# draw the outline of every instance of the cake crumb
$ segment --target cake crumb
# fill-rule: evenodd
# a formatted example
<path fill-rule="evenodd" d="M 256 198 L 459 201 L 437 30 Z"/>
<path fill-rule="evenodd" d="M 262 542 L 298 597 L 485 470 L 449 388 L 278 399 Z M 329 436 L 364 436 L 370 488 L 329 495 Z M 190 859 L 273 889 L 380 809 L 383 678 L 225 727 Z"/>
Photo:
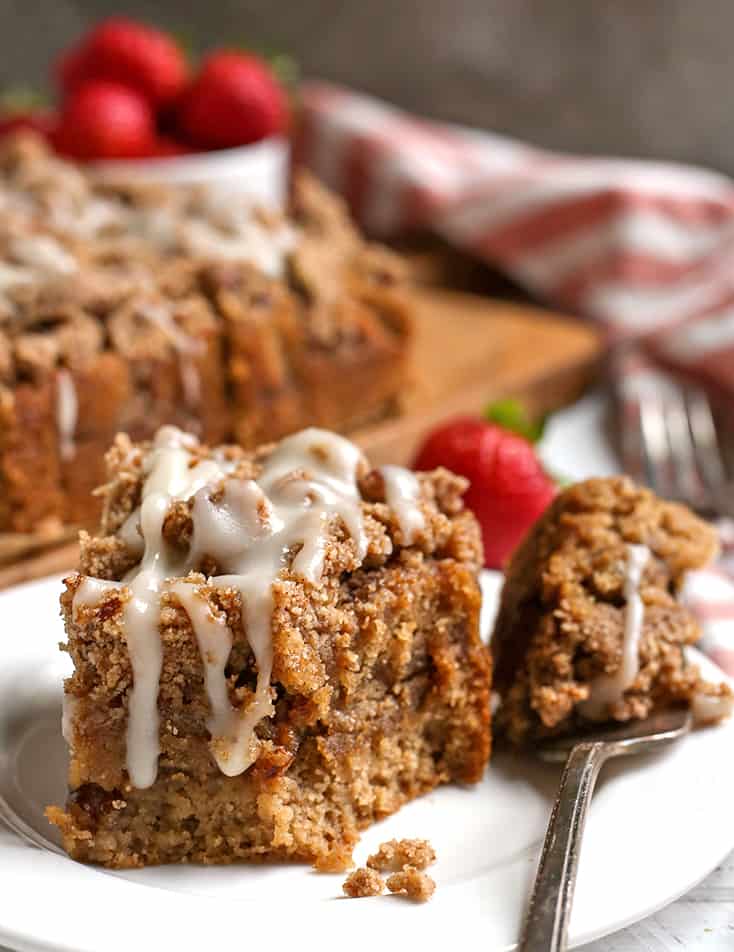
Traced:
<path fill-rule="evenodd" d="M 694 720 L 697 725 L 704 725 L 716 723 L 731 716 L 734 711 L 734 694 L 728 684 L 724 683 L 715 684 L 702 682 L 693 697 L 691 703 L 691 708 Z"/>
<path fill-rule="evenodd" d="M 406 866 L 410 866 L 417 870 L 423 870 L 436 860 L 436 853 L 428 840 L 420 839 L 405 839 L 399 840 L 393 839 L 381 844 L 377 853 L 370 855 L 367 861 L 367 867 L 384 872 L 401 872 Z"/>
<path fill-rule="evenodd" d="M 385 889 L 385 884 L 382 878 L 375 870 L 365 867 L 361 867 L 351 872 L 342 885 L 343 892 L 350 898 L 361 898 L 381 895 Z"/>
<path fill-rule="evenodd" d="M 353 841 L 347 838 L 344 843 L 333 847 L 329 852 L 323 853 L 318 856 L 313 863 L 314 869 L 321 873 L 330 873 L 345 872 L 355 865 L 352 857 Z"/>
<path fill-rule="evenodd" d="M 392 874 L 387 880 L 387 888 L 392 893 L 404 894 L 413 901 L 420 902 L 426 902 L 433 894 L 436 887 L 435 881 L 425 873 L 409 865 L 398 872 Z"/>

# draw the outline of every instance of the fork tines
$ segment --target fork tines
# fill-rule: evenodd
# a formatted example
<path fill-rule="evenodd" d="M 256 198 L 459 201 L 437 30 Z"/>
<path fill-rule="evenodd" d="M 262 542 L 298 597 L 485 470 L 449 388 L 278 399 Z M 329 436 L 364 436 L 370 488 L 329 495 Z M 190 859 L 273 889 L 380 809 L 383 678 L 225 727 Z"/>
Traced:
<path fill-rule="evenodd" d="M 730 495 L 731 481 L 723 448 L 725 437 L 717 423 L 710 401 L 704 391 L 694 386 L 682 386 L 669 377 L 657 373 L 647 381 L 647 386 L 636 386 L 634 397 L 627 400 L 622 422 L 621 436 L 623 457 L 626 470 L 639 481 L 648 483 L 661 496 L 685 502 L 695 509 L 711 514 L 731 514 L 734 509 Z"/>

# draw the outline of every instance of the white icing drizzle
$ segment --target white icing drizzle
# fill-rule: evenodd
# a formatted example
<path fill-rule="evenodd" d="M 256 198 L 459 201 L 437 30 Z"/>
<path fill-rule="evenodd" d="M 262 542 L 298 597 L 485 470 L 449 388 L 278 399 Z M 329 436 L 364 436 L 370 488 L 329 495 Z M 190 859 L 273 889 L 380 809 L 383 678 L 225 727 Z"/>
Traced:
<path fill-rule="evenodd" d="M 123 622 L 133 674 L 133 684 L 129 699 L 127 735 L 127 769 L 132 784 L 140 789 L 153 785 L 157 775 L 157 762 L 160 751 L 157 697 L 163 658 L 159 627 L 161 585 L 167 577 L 178 574 L 176 557 L 169 552 L 163 537 L 164 520 L 173 501 L 188 498 L 209 482 L 222 476 L 220 467 L 212 461 L 202 461 L 191 467 L 190 439 L 174 427 L 164 427 L 158 432 L 146 465 L 147 477 L 143 487 L 139 524 L 144 547 L 142 562 L 123 579 L 133 595 L 124 607 Z"/>
<path fill-rule="evenodd" d="M 220 769 L 227 761 L 219 756 L 220 739 L 229 737 L 237 733 L 235 712 L 229 701 L 225 669 L 233 643 L 232 633 L 223 615 L 214 613 L 206 597 L 196 585 L 183 581 L 178 581 L 170 584 L 169 589 L 177 598 L 189 617 L 197 640 L 204 668 L 204 680 L 211 711 L 206 725 L 212 736 L 212 751 Z"/>
<path fill-rule="evenodd" d="M 150 241 L 163 251 L 171 251 L 176 250 L 179 229 L 181 224 L 173 208 L 164 206 L 160 207 L 154 207 L 132 210 L 129 222 L 130 231 Z"/>
<path fill-rule="evenodd" d="M 62 701 L 62 716 L 61 721 L 62 735 L 67 744 L 71 747 L 73 746 L 74 730 L 74 720 L 78 703 L 78 699 L 73 695 L 64 693 Z"/>
<path fill-rule="evenodd" d="M 15 236 L 8 244 L 9 260 L 0 265 L 0 286 L 7 288 L 36 281 L 77 274 L 80 265 L 69 239 L 143 241 L 164 252 L 191 252 L 205 257 L 249 262 L 269 276 L 280 277 L 285 273 L 287 260 L 299 240 L 298 229 L 279 216 L 264 214 L 248 196 L 233 194 L 230 188 L 177 189 L 169 191 L 159 199 L 132 205 L 115 193 L 101 194 L 83 174 L 61 162 L 45 159 L 36 174 L 26 175 L 20 184 L 0 188 L 0 213 L 23 224 L 40 215 L 50 223 L 57 235 L 23 234 Z"/>
<path fill-rule="evenodd" d="M 221 259 L 240 260 L 249 262 L 271 277 L 282 277 L 286 259 L 297 245 L 297 231 L 287 221 L 277 220 L 265 221 L 248 196 L 234 196 L 229 189 L 210 188 L 198 193 L 198 206 L 192 209 L 200 217 L 189 217 L 180 229 L 180 238 L 184 248 L 199 255 Z"/>
<path fill-rule="evenodd" d="M 264 222 L 257 209 L 247 197 L 234 195 L 229 190 L 205 189 L 199 193 L 190 195 L 188 203 L 183 207 L 152 206 L 135 210 L 127 210 L 121 206 L 121 224 L 163 250 L 177 250 L 216 260 L 233 260 L 249 262 L 271 277 L 279 277 L 283 275 L 287 258 L 296 246 L 298 238 L 297 232 L 292 225 L 284 221 Z"/>
<path fill-rule="evenodd" d="M 691 708 L 694 720 L 698 724 L 713 723 L 731 716 L 734 711 L 734 696 L 730 694 L 719 695 L 708 694 L 703 691 L 699 691 L 692 697 Z"/>
<path fill-rule="evenodd" d="M 75 385 L 70 372 L 65 369 L 60 369 L 57 374 L 57 398 L 56 417 L 59 440 L 59 451 L 62 460 L 67 461 L 72 460 L 76 453 L 75 436 L 78 419 L 78 400 Z"/>
<path fill-rule="evenodd" d="M 193 410 L 199 405 L 201 396 L 201 384 L 199 371 L 195 359 L 203 353 L 205 348 L 203 341 L 198 340 L 185 333 L 173 319 L 169 309 L 161 305 L 150 304 L 141 308 L 139 313 L 157 327 L 166 337 L 174 348 L 178 359 L 179 370 L 185 405 Z"/>
<path fill-rule="evenodd" d="M 21 285 L 25 285 L 33 283 L 35 279 L 34 273 L 29 269 L 11 265 L 6 262 L 0 262 L 0 290 L 5 291 Z"/>
<path fill-rule="evenodd" d="M 294 248 L 295 242 L 290 229 L 272 233 L 253 220 L 241 224 L 233 234 L 227 234 L 202 220 L 188 222 L 181 232 L 185 250 L 199 256 L 223 260 L 237 260 L 251 263 L 268 276 L 277 277 L 282 276 L 285 257 Z"/>
<path fill-rule="evenodd" d="M 332 515 L 340 516 L 356 546 L 359 562 L 365 557 L 366 544 L 356 472 L 362 460 L 361 452 L 344 438 L 310 428 L 284 440 L 267 460 L 257 481 L 233 481 L 226 484 L 221 498 L 215 504 L 205 490 L 197 493 L 192 513 L 194 528 L 190 558 L 195 562 L 205 554 L 211 555 L 227 573 L 208 580 L 214 587 L 234 589 L 240 593 L 244 626 L 258 669 L 255 698 L 245 712 L 232 712 L 224 719 L 220 717 L 217 724 L 222 733 L 213 737 L 213 752 L 222 772 L 231 776 L 242 773 L 258 756 L 254 728 L 262 718 L 271 715 L 270 682 L 272 667 L 272 587 L 280 572 L 290 564 L 291 572 L 314 584 L 322 573 L 328 519 Z"/>
<path fill-rule="evenodd" d="M 85 576 L 77 588 L 73 598 L 72 607 L 72 617 L 75 622 L 79 621 L 80 610 L 85 607 L 95 607 L 100 604 L 106 594 L 111 591 L 119 591 L 123 584 L 122 582 L 101 579 Z"/>
<path fill-rule="evenodd" d="M 633 683 L 639 671 L 639 650 L 644 618 L 644 605 L 639 591 L 644 570 L 650 556 L 647 546 L 629 544 L 627 548 L 627 557 L 624 587 L 624 595 L 626 603 L 621 665 L 613 675 L 603 674 L 594 679 L 590 686 L 590 696 L 578 705 L 578 710 L 583 716 L 593 720 L 599 720 L 608 716 L 610 707 L 622 699 L 624 693 Z"/>
<path fill-rule="evenodd" d="M 127 771 L 134 787 L 146 788 L 152 785 L 157 775 L 157 762 L 160 751 L 159 740 L 159 719 L 157 701 L 163 654 L 159 630 L 160 590 L 166 571 L 161 540 L 163 524 L 171 499 L 165 492 L 152 492 L 142 499 L 140 522 L 145 550 L 142 561 L 132 578 L 126 579 L 132 596 L 125 606 L 123 617 L 125 634 L 133 676 L 133 682 L 129 697 L 127 736 Z"/>
<path fill-rule="evenodd" d="M 71 275 L 78 271 L 77 261 L 56 239 L 46 235 L 34 234 L 32 235 L 16 235 L 8 244 L 6 258 L 11 259 L 0 263 L 0 292 L 8 291 L 15 287 L 32 284 L 39 280 L 50 280 Z M 0 306 L 13 308 L 7 296 L 0 294 Z"/>
<path fill-rule="evenodd" d="M 43 275 L 51 277 L 71 275 L 78 271 L 78 265 L 76 259 L 68 252 L 62 246 L 58 241 L 50 236 L 35 234 L 31 236 L 19 236 L 13 239 L 9 247 L 9 254 L 20 264 L 26 266 Z"/>
<path fill-rule="evenodd" d="M 396 514 L 405 544 L 411 545 L 417 536 L 425 527 L 425 517 L 418 504 L 420 497 L 420 484 L 415 474 L 404 468 L 393 465 L 383 465 L 380 470 L 385 486 L 386 503 Z"/>
<path fill-rule="evenodd" d="M 157 699 L 163 657 L 159 626 L 161 592 L 172 591 L 189 616 L 201 652 L 211 713 L 208 723 L 212 753 L 222 772 L 232 777 L 241 773 L 257 758 L 258 747 L 254 729 L 262 718 L 271 715 L 270 680 L 272 669 L 272 586 L 285 567 L 308 582 L 316 583 L 321 575 L 327 540 L 326 527 L 331 517 L 340 517 L 354 543 L 358 562 L 363 560 L 367 547 L 357 476 L 363 460 L 360 450 L 343 438 L 318 429 L 308 429 L 283 440 L 267 460 L 257 480 L 225 480 L 235 465 L 219 457 L 192 464 L 190 439 L 173 427 L 164 427 L 158 434 L 147 462 L 140 512 L 126 522 L 122 535 L 133 540 L 138 531 L 144 544 L 141 563 L 123 580 L 133 596 L 125 605 L 123 621 L 133 673 L 133 687 L 130 693 L 127 736 L 127 770 L 133 786 L 149 787 L 156 778 L 160 750 Z M 255 696 L 247 707 L 238 710 L 230 705 L 225 670 L 233 638 L 225 618 L 214 614 L 199 584 L 184 579 L 206 556 L 213 558 L 225 573 L 206 580 L 208 586 L 239 592 L 243 624 L 258 669 Z M 192 498 L 193 533 L 188 553 L 171 552 L 162 536 L 163 522 L 173 500 Z M 80 603 L 88 604 L 94 593 L 82 585 Z"/>
<path fill-rule="evenodd" d="M 135 509 L 118 530 L 117 535 L 124 543 L 131 553 L 141 558 L 144 551 L 144 545 L 140 529 L 140 509 Z"/>
<path fill-rule="evenodd" d="M 123 205 L 110 199 L 87 197 L 85 201 L 78 203 L 73 207 L 69 204 L 55 204 L 48 210 L 49 218 L 54 227 L 69 234 L 89 239 L 99 237 L 107 230 L 119 227 L 121 215 L 125 214 Z"/>

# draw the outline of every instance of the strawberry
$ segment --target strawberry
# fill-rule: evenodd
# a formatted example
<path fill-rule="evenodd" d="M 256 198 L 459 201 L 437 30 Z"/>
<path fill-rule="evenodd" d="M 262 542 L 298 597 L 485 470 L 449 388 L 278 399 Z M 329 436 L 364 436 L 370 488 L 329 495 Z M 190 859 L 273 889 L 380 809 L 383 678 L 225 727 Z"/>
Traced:
<path fill-rule="evenodd" d="M 53 141 L 56 148 L 61 153 L 77 159 L 133 158 L 151 154 L 155 137 L 154 116 L 148 103 L 138 94 L 125 86 L 104 81 L 90 81 L 77 89 L 65 103 Z"/>
<path fill-rule="evenodd" d="M 68 95 L 89 79 L 97 79 L 120 83 L 138 91 L 156 109 L 173 102 L 184 88 L 188 79 L 188 66 L 183 53 L 171 38 L 163 32 L 125 17 L 110 17 L 98 24 L 79 45 L 64 55 L 57 64 L 55 72 L 63 92 Z"/>
<path fill-rule="evenodd" d="M 74 47 L 61 55 L 53 65 L 53 72 L 56 83 L 66 96 L 88 79 L 87 68 L 87 51 L 84 45 Z"/>
<path fill-rule="evenodd" d="M 283 132 L 287 125 L 288 110 L 286 95 L 269 66 L 259 57 L 238 52 L 220 51 L 209 56 L 204 62 L 200 72 L 183 96 L 178 111 L 178 128 L 190 142 L 206 149 L 225 148 L 248 144 Z"/>
<path fill-rule="evenodd" d="M 536 520 L 545 510 L 555 494 L 555 485 L 543 469 L 530 442 L 520 436 L 494 424 L 474 418 L 457 418 L 431 432 L 415 460 L 414 469 L 428 470 L 443 466 L 469 479 L 470 486 L 465 495 L 465 503 L 475 514 L 481 527 L 486 567 L 499 568 L 503 566 Z"/>
<path fill-rule="evenodd" d="M 5 114 L 0 114 L 0 137 L 22 130 L 31 130 L 46 138 L 52 136 L 56 123 L 56 118 L 52 113 L 44 111 L 37 112 L 9 112 Z"/>

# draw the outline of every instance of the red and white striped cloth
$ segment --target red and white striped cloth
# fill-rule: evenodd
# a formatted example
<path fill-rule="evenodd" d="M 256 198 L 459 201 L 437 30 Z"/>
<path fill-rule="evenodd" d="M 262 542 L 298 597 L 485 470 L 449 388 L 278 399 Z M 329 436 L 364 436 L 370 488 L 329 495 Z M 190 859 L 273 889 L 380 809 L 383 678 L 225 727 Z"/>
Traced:
<path fill-rule="evenodd" d="M 296 141 L 296 157 L 347 199 L 354 215 L 369 232 L 381 238 L 420 228 L 432 230 L 456 246 L 490 262 L 542 300 L 600 323 L 611 341 L 635 341 L 635 361 L 625 361 L 623 384 L 627 398 L 662 379 L 663 370 L 686 373 L 734 404 L 734 181 L 713 172 L 669 163 L 569 156 L 547 152 L 492 133 L 422 120 L 368 96 L 323 83 L 306 83 L 301 90 L 302 111 Z M 704 624 L 704 646 L 723 668 L 734 676 L 734 533 L 718 566 L 694 580 L 689 590 Z"/>

